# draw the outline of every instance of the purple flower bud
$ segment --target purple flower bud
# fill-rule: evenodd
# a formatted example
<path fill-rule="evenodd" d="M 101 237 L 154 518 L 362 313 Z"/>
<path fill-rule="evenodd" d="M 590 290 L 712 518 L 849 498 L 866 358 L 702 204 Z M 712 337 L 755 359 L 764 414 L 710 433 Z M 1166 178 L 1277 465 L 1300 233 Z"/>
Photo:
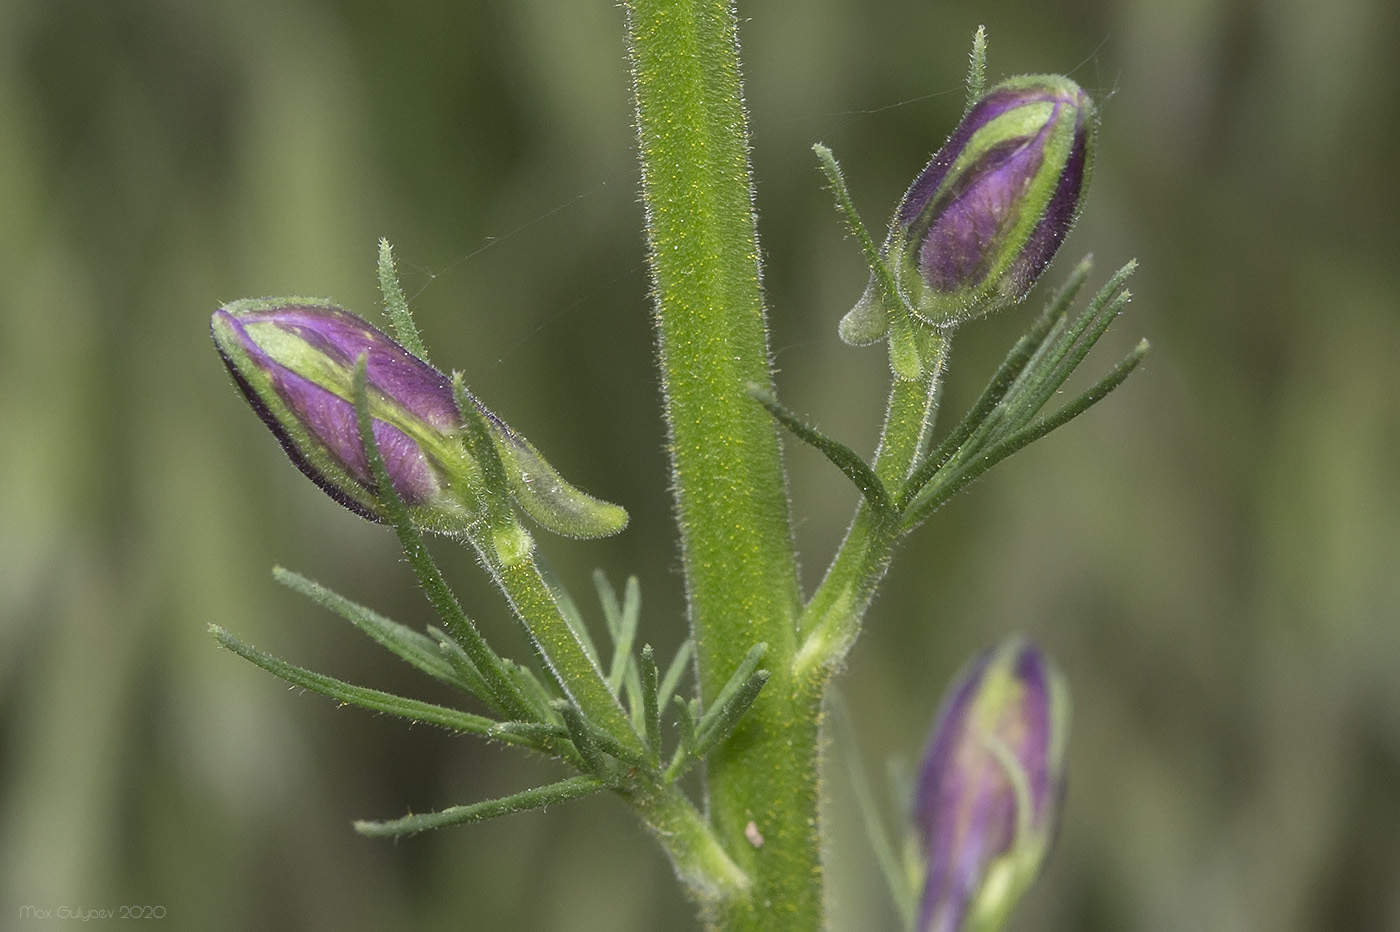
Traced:
<path fill-rule="evenodd" d="M 457 436 L 461 423 L 450 379 L 410 353 L 372 325 L 339 308 L 314 301 L 295 300 L 290 302 L 235 302 L 215 312 L 210 326 L 220 355 L 250 404 L 278 439 L 294 464 L 335 500 L 363 517 L 380 520 L 379 500 L 360 438 L 353 398 L 353 376 L 357 360 L 364 355 L 374 435 L 395 491 L 410 509 L 436 511 L 434 525 L 459 525 L 470 509 L 471 501 L 449 477 L 476 472 L 473 462 Z"/>
<path fill-rule="evenodd" d="M 1062 794 L 1069 697 L 1061 679 L 1044 655 L 1025 639 L 1013 638 L 979 655 L 952 685 L 944 701 L 916 790 L 913 818 L 924 845 L 927 868 L 918 921 L 919 932 L 986 932 L 997 929 L 1038 872 L 1052 837 Z"/>
<path fill-rule="evenodd" d="M 214 313 L 211 328 L 219 353 L 249 403 L 276 436 L 294 464 L 341 505 L 370 520 L 382 519 L 382 506 L 360 438 L 354 400 L 354 372 L 361 355 L 366 359 L 366 385 L 374 436 L 391 483 L 417 523 L 439 532 L 463 531 L 483 515 L 482 496 L 487 494 L 483 470 L 469 447 L 452 380 L 357 316 L 324 302 L 301 298 L 234 302 Z M 528 441 L 466 393 L 471 408 L 465 413 L 484 422 L 511 488 L 496 493 L 512 496 L 520 507 L 543 526 L 569 536 L 590 537 L 616 533 L 628 522 L 625 510 L 587 495 L 565 481 Z"/>
<path fill-rule="evenodd" d="M 1075 220 L 1090 175 L 1097 120 L 1092 100 L 1072 81 L 1061 76 L 1035 75 L 1012 78 L 993 87 L 968 110 L 958 127 L 909 188 L 897 210 L 883 251 L 902 297 L 915 312 L 935 325 L 948 326 L 1022 300 L 1056 253 Z M 872 343 L 884 335 L 887 322 L 873 278 L 866 294 L 842 323 L 842 337 L 854 344 Z"/>

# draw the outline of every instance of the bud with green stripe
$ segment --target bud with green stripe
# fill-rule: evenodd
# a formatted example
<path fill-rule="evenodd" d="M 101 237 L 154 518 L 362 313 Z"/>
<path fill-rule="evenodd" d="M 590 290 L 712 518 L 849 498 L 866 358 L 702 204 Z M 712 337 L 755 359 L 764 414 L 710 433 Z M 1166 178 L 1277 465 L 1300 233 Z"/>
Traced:
<path fill-rule="evenodd" d="M 958 127 L 904 194 L 882 252 L 904 303 L 924 320 L 945 328 L 1022 300 L 1053 257 L 1076 219 L 1091 172 L 1097 120 L 1093 103 L 1074 81 L 1058 75 L 1034 75 L 1011 78 L 991 88 L 970 107 Z M 888 318 L 874 278 L 864 297 L 842 322 L 842 337 L 855 344 L 871 343 L 884 336 Z"/>
<path fill-rule="evenodd" d="M 1063 791 L 1069 712 L 1068 690 L 1054 667 L 1039 649 L 1023 638 L 1013 638 L 979 655 L 949 688 L 920 774 L 913 805 L 913 822 L 927 860 L 916 928 L 920 932 L 997 932 L 1020 897 L 1038 874 L 1054 835 Z"/>
<path fill-rule="evenodd" d="M 532 445 L 464 391 L 471 408 L 466 414 L 484 423 L 509 481 L 509 491 L 492 490 L 466 431 L 452 380 L 359 317 L 318 299 L 291 298 L 232 302 L 214 313 L 210 327 L 219 353 L 245 398 L 274 434 L 293 463 L 334 500 L 369 520 L 386 520 L 384 500 L 371 475 L 358 430 L 353 389 L 356 363 L 363 356 L 373 433 L 394 490 L 420 528 L 446 533 L 466 532 L 489 513 L 487 496 L 505 494 L 544 527 L 574 537 L 602 536 L 622 529 L 628 518 L 622 509 L 587 495 L 563 480 Z"/>

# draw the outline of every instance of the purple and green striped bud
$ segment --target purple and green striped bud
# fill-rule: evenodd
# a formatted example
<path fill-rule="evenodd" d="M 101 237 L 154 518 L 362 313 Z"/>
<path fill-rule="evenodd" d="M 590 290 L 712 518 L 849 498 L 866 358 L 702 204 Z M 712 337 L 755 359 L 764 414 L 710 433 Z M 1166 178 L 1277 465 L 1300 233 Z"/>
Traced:
<path fill-rule="evenodd" d="M 233 302 L 214 313 L 210 326 L 218 351 L 240 390 L 298 468 L 338 503 L 369 520 L 385 520 L 385 501 L 375 484 L 360 436 L 354 400 L 354 376 L 359 358 L 365 358 L 365 382 L 373 434 L 394 490 L 418 525 L 441 532 L 464 532 L 486 515 L 486 497 L 492 494 L 482 465 L 473 451 L 452 380 L 365 321 L 343 309 L 315 299 L 293 298 Z M 627 523 L 623 509 L 596 500 L 563 481 L 532 445 L 464 391 L 460 392 L 471 408 L 468 414 L 485 424 L 510 485 L 508 495 L 543 526 L 573 536 L 597 536 L 617 531 Z"/>
<path fill-rule="evenodd" d="M 927 862 L 918 918 L 918 932 L 995 932 L 1038 873 L 1053 836 L 1062 795 L 1069 713 L 1068 693 L 1059 674 L 1034 645 L 1018 636 L 980 654 L 960 675 L 946 695 L 916 789 L 913 816 Z"/>
<path fill-rule="evenodd" d="M 1074 81 L 1058 75 L 1034 75 L 1011 78 L 991 88 L 972 105 L 954 132 L 905 193 L 893 220 L 883 253 L 902 298 L 919 316 L 938 326 L 949 326 L 1022 300 L 1053 257 L 1075 221 L 1091 173 L 1097 118 L 1092 101 Z M 874 280 L 863 299 L 842 323 L 842 334 L 850 343 L 870 343 L 884 335 L 886 323 Z"/>

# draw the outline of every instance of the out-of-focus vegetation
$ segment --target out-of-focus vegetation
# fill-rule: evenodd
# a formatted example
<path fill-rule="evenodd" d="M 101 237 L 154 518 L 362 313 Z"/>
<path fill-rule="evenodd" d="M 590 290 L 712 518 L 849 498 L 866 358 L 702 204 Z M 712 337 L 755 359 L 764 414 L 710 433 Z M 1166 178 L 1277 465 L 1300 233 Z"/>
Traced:
<path fill-rule="evenodd" d="M 654 372 L 620 9 L 604 1 L 13 0 L 0 6 L 0 857 L 0 926 L 25 907 L 163 906 L 165 928 L 200 929 L 652 930 L 690 927 L 664 860 L 616 802 L 606 798 L 391 844 L 354 836 L 351 818 L 399 816 L 524 787 L 548 769 L 515 753 L 301 696 L 213 645 L 210 621 L 299 662 L 370 685 L 444 698 L 345 624 L 275 585 L 267 569 L 282 562 L 412 624 L 430 618 L 388 534 L 338 509 L 292 468 L 234 391 L 208 341 L 206 320 L 221 299 L 312 292 L 372 313 L 376 237 L 391 238 L 431 351 L 589 490 L 629 506 L 632 528 L 609 542 L 543 541 L 549 558 L 585 604 L 591 568 L 643 578 L 646 639 L 669 651 L 684 627 Z M 835 323 L 865 285 L 861 261 L 822 190 L 809 145 L 821 139 L 841 157 L 859 206 L 876 227 L 959 115 L 968 41 L 978 22 L 989 26 L 992 73 L 1067 70 L 1103 104 L 1105 126 L 1085 215 L 1048 280 L 1092 250 L 1103 274 L 1136 255 L 1135 301 L 1096 357 L 1102 369 L 1145 334 L 1155 351 L 1123 390 L 1079 422 L 996 471 L 935 518 L 899 556 L 844 683 L 867 759 L 917 755 L 944 683 L 971 651 L 1017 629 L 1035 636 L 1067 671 L 1076 705 L 1066 819 L 1047 873 L 1013 921 L 1017 930 L 1263 932 L 1400 930 L 1400 191 L 1394 162 L 1400 135 L 1400 9 L 1390 0 L 1104 0 L 958 5 L 882 0 L 750 0 L 741 9 L 757 195 L 780 390 L 788 404 L 859 446 L 874 442 L 887 367 L 881 351 L 841 346 Z M 840 930 L 894 929 L 843 772 L 831 770 L 833 924 Z M 790 444 L 789 469 L 809 585 L 838 540 L 857 494 L 813 453 Z M 1022 308 L 959 333 L 944 411 L 964 407 L 1032 311 Z M 439 548 L 467 606 L 495 639 L 524 653 L 503 606 L 464 551 Z"/>

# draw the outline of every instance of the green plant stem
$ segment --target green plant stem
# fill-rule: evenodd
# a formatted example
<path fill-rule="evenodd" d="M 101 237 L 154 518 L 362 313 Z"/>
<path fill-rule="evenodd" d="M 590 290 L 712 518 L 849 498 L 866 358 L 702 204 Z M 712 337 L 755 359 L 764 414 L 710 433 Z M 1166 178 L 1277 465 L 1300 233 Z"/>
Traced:
<path fill-rule="evenodd" d="M 817 676 L 840 662 L 858 634 L 860 620 L 887 568 L 895 545 L 902 531 L 898 517 L 885 516 L 863 501 L 828 572 L 802 615 L 800 628 L 804 639 L 795 664 L 801 676 Z M 893 378 L 887 415 L 873 466 L 876 474 L 896 495 L 925 447 L 937 404 L 939 381 L 948 356 L 950 335 L 928 330 L 923 351 L 924 362 L 918 380 Z"/>
<path fill-rule="evenodd" d="M 705 818 L 677 786 L 646 785 L 623 790 L 622 794 L 634 807 L 668 856 L 689 897 L 695 903 L 706 923 L 711 926 L 736 903 L 747 902 L 752 892 L 752 879 L 732 859 Z"/>
<path fill-rule="evenodd" d="M 707 760 L 708 807 L 719 842 L 752 883 L 747 893 L 705 913 L 714 929 L 813 932 L 824 925 L 817 801 L 820 688 L 796 678 L 792 666 L 800 599 L 788 504 L 775 422 L 747 393 L 749 382 L 772 392 L 738 59 L 736 16 L 728 0 L 627 0 L 626 8 L 659 350 L 683 560 L 702 699 L 709 704 L 753 645 L 766 641 L 772 676 L 737 729 Z M 744 835 L 751 820 L 765 839 L 761 852 Z"/>
<path fill-rule="evenodd" d="M 511 531 L 519 528 L 502 528 L 499 533 L 474 536 L 472 540 L 483 562 L 507 597 L 556 683 L 583 713 L 609 736 L 629 751 L 641 754 L 641 742 L 599 669 L 571 628 L 533 559 L 527 554 L 503 555 L 502 548 L 494 545 L 496 538 L 515 538 Z"/>

